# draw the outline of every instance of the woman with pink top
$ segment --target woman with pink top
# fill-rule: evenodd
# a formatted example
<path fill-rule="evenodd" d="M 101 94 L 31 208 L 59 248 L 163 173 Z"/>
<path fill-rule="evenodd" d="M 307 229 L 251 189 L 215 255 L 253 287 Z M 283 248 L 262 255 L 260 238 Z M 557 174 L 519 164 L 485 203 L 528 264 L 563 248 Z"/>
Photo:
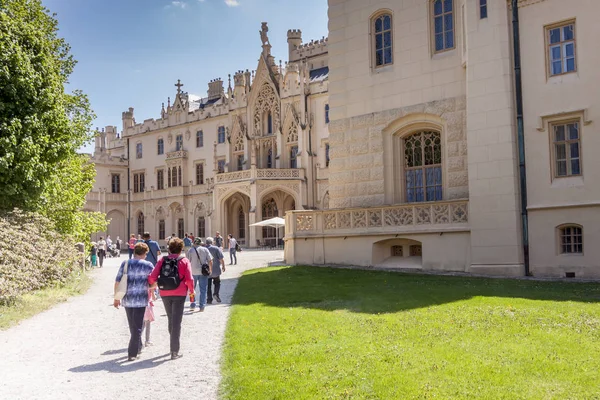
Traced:
<path fill-rule="evenodd" d="M 162 268 L 166 258 L 177 260 L 177 266 L 180 282 L 178 287 L 172 290 L 160 290 L 160 295 L 164 305 L 168 320 L 168 329 L 170 336 L 170 344 L 171 360 L 181 358 L 180 347 L 181 326 L 185 302 L 188 293 L 194 295 L 194 289 L 191 265 L 188 259 L 180 254 L 183 250 L 184 244 L 182 240 L 178 238 L 174 238 L 169 243 L 168 247 L 169 255 L 160 259 L 153 270 L 148 279 L 151 288 L 156 286 Z"/>
<path fill-rule="evenodd" d="M 131 259 L 133 255 L 135 245 L 137 241 L 136 242 L 135 235 L 133 234 L 131 234 L 131 236 L 128 242 L 129 255 L 129 259 Z"/>

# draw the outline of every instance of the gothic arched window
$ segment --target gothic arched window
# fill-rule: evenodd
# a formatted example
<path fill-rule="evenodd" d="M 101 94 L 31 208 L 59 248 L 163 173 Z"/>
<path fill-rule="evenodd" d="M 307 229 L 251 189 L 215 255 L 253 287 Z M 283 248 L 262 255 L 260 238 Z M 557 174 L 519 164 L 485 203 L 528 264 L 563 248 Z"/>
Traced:
<path fill-rule="evenodd" d="M 137 220 L 137 233 L 141 235 L 142 234 L 144 233 L 144 215 L 141 211 L 138 215 Z"/>
<path fill-rule="evenodd" d="M 374 50 L 374 64 L 375 68 L 393 64 L 393 37 L 392 16 L 388 13 L 383 13 L 376 16 L 373 20 L 373 37 L 374 42 L 373 46 Z"/>
<path fill-rule="evenodd" d="M 404 138 L 404 149 L 406 196 L 406 202 L 412 202 L 438 201 L 442 200 L 442 161 L 441 136 L 439 132 L 431 131 L 425 131 L 416 133 Z"/>

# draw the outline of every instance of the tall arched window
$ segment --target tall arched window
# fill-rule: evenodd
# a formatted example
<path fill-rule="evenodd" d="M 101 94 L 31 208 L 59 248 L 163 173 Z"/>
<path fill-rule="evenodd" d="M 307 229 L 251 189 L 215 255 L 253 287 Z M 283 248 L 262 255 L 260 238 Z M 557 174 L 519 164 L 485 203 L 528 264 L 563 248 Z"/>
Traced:
<path fill-rule="evenodd" d="M 157 154 L 160 155 L 164 154 L 164 141 L 161 137 L 157 142 Z"/>
<path fill-rule="evenodd" d="M 239 228 L 238 237 L 240 239 L 245 239 L 245 214 L 242 207 L 240 205 L 238 212 L 238 230 Z"/>
<path fill-rule="evenodd" d="M 143 234 L 144 232 L 144 215 L 141 211 L 138 215 L 137 220 L 137 233 L 139 234 Z"/>
<path fill-rule="evenodd" d="M 171 170 L 171 187 L 176 187 L 177 185 L 177 168 L 175 167 L 174 166 Z"/>
<path fill-rule="evenodd" d="M 434 0 L 431 7 L 432 10 L 434 51 L 436 53 L 452 49 L 455 47 L 455 32 L 453 0 Z"/>
<path fill-rule="evenodd" d="M 197 222 L 197 236 L 200 237 L 206 237 L 206 230 L 205 221 L 205 217 L 201 216 L 202 217 L 198 217 Z"/>
<path fill-rule="evenodd" d="M 406 202 L 412 202 L 438 201 L 442 200 L 442 163 L 441 136 L 439 132 L 431 131 L 424 131 L 407 136 L 404 140 L 405 182 L 406 190 Z"/>
<path fill-rule="evenodd" d="M 374 59 L 376 68 L 393 64 L 393 37 L 392 16 L 388 13 L 383 13 L 373 19 L 373 29 L 372 27 L 374 42 Z"/>
<path fill-rule="evenodd" d="M 268 134 L 272 134 L 273 132 L 273 125 L 272 114 L 270 111 L 268 114 L 267 128 L 267 132 Z"/>
<path fill-rule="evenodd" d="M 266 168 L 273 168 L 273 159 L 272 150 L 273 149 L 269 148 L 267 154 L 267 163 Z"/>

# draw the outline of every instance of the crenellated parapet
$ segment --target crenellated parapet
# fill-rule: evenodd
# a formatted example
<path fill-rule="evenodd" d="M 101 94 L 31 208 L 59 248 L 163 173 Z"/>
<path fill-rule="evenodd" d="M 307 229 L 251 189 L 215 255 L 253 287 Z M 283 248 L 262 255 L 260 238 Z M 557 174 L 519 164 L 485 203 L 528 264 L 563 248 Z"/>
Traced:
<path fill-rule="evenodd" d="M 328 37 L 323 37 L 317 40 L 312 40 L 307 43 L 300 43 L 292 48 L 289 37 L 289 30 L 288 32 L 288 43 L 290 47 L 289 61 L 291 62 L 300 60 L 308 57 L 312 57 L 326 54 L 328 51 Z"/>

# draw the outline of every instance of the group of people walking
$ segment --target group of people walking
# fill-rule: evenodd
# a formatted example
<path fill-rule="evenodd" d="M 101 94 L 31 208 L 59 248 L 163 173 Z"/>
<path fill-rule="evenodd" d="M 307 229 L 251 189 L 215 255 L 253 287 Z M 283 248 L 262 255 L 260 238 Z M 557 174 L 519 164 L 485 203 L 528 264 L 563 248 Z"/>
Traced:
<path fill-rule="evenodd" d="M 130 334 L 128 350 L 128 360 L 133 362 L 141 353 L 145 345 L 150 345 L 150 326 L 154 318 L 153 305 L 158 291 L 163 302 L 167 316 L 170 339 L 170 349 L 171 359 L 176 359 L 182 356 L 180 346 L 181 325 L 187 296 L 190 295 L 190 308 L 193 312 L 197 305 L 199 312 L 204 312 L 206 304 L 220 303 L 221 274 L 226 270 L 223 252 L 223 239 L 217 231 L 214 239 L 208 236 L 204 243 L 201 238 L 196 238 L 192 241 L 186 234 L 186 242 L 172 234 L 167 243 L 168 255 L 158 258 L 161 254 L 159 243 L 150 239 L 150 234 L 146 231 L 139 242 L 133 234 L 129 242 L 130 258 L 122 263 L 118 271 L 115 282 L 115 294 L 114 307 L 123 306 L 126 311 Z M 241 249 L 232 235 L 228 235 L 231 264 L 237 264 L 236 252 Z M 118 298 L 117 294 L 120 283 L 125 275 L 127 280 L 127 287 L 123 298 Z M 142 343 L 142 334 L 145 329 L 145 343 Z M 196 299 L 196 286 L 200 293 Z"/>

